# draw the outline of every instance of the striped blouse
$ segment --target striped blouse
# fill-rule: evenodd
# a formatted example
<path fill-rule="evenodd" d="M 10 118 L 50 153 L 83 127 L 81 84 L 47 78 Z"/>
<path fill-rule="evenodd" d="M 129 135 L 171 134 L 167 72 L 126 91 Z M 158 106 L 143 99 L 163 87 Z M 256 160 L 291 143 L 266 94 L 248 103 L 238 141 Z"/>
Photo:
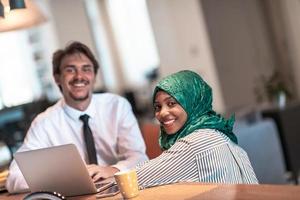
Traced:
<path fill-rule="evenodd" d="M 200 129 L 179 140 L 169 149 L 165 151 L 158 157 L 140 164 L 136 167 L 140 189 L 143 188 L 179 182 L 202 182 L 225 183 L 240 184 L 238 183 L 257 184 L 258 182 L 246 152 L 240 147 L 234 143 L 226 136 L 222 133 L 213 129 Z"/>

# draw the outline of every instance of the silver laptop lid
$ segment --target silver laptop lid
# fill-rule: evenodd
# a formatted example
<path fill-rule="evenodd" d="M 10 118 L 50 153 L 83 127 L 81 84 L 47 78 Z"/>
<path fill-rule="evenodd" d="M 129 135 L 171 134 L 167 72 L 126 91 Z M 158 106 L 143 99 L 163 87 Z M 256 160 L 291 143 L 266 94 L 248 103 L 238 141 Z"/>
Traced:
<path fill-rule="evenodd" d="M 29 187 L 32 192 L 39 191 L 53 191 L 58 192 L 65 196 L 71 196 L 96 193 L 97 191 L 95 186 L 78 151 L 74 144 L 64 145 L 16 153 L 14 156 L 17 163 Z"/>

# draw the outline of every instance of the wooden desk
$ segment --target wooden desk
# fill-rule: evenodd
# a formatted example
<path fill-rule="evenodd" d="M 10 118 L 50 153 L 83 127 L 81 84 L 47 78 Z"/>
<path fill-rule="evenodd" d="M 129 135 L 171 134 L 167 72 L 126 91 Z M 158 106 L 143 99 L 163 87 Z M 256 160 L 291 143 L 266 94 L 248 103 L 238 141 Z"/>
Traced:
<path fill-rule="evenodd" d="M 153 200 L 157 199 L 170 200 L 168 199 L 177 200 L 197 200 L 201 199 L 210 200 L 254 200 L 296 200 L 300 199 L 300 186 L 282 185 L 236 185 L 212 184 L 190 183 L 185 184 L 178 184 L 168 185 L 146 189 L 141 191 L 138 197 L 130 199 L 133 200 Z M 0 197 L 1 200 L 21 200 L 25 195 L 13 195 L 7 196 L 7 194 L 1 194 Z M 78 200 L 92 200 L 96 199 L 94 195 L 86 195 L 84 196 L 79 196 L 67 199 Z M 120 194 L 113 197 L 103 198 L 101 200 L 121 200 L 122 198 Z"/>

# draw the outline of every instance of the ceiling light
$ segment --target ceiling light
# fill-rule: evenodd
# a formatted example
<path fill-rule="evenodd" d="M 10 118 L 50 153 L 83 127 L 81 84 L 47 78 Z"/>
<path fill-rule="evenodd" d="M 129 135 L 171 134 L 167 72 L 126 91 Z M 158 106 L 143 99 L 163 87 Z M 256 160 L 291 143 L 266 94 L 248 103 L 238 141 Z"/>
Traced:
<path fill-rule="evenodd" d="M 48 20 L 46 18 L 40 9 L 34 2 L 33 0 L 23 0 L 25 6 L 26 3 L 26 9 L 17 9 L 16 7 L 20 8 L 23 6 L 19 2 L 20 6 L 17 6 L 13 5 L 14 10 L 9 9 L 10 5 L 11 7 L 12 0 L 0 0 L 4 8 L 4 18 L 0 18 L 0 32 L 10 31 L 15 30 L 26 28 L 27 28 L 38 25 Z M 15 3 L 19 0 L 14 0 L 14 4 Z M 1 13 L 1 9 L 0 7 L 0 11 Z"/>

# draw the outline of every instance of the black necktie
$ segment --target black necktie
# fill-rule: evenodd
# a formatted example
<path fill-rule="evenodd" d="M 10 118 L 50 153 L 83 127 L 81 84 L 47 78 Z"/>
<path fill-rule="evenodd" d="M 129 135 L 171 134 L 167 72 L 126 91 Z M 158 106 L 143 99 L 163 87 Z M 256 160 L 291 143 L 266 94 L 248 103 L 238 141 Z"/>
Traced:
<path fill-rule="evenodd" d="M 82 120 L 83 124 L 83 128 L 84 138 L 88 155 L 89 163 L 90 164 L 98 164 L 97 161 L 95 146 L 92 132 L 88 124 L 89 116 L 86 114 L 80 116 L 80 120 Z"/>

